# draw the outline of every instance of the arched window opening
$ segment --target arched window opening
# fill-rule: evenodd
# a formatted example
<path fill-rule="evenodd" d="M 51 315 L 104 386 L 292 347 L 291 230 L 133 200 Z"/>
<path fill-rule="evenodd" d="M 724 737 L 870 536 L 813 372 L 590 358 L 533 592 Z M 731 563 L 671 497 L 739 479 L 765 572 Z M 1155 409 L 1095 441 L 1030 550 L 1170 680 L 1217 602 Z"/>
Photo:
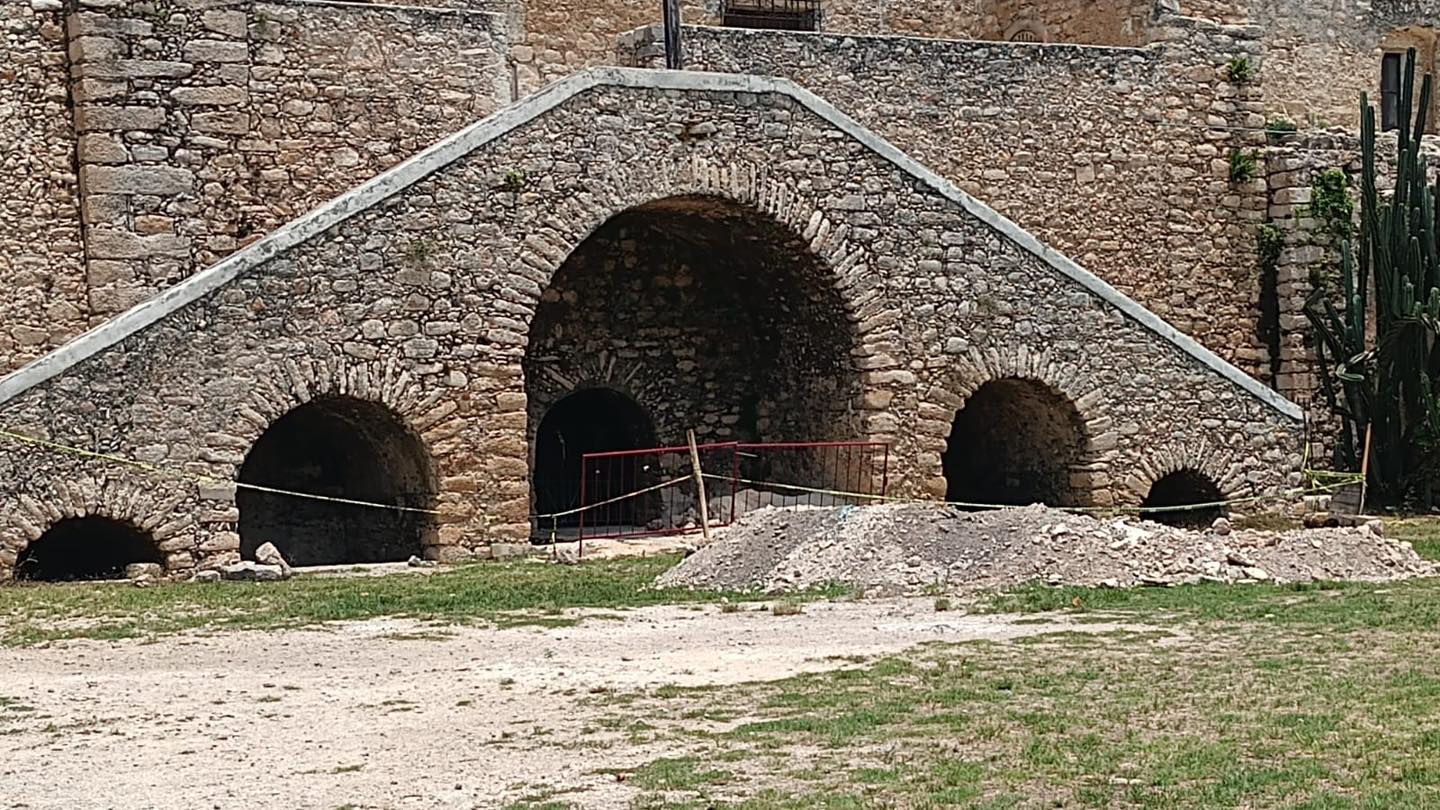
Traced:
<path fill-rule="evenodd" d="M 1071 487 L 1071 472 L 1082 456 L 1085 442 L 1083 422 L 1071 402 L 1045 384 L 1033 380 L 1008 378 L 987 382 L 974 392 L 956 415 L 943 463 L 948 500 L 989 505 L 1024 505 L 1039 503 L 1055 506 L 1084 506 L 1088 495 Z"/>
<path fill-rule="evenodd" d="M 65 519 L 58 521 L 26 548 L 17 561 L 16 577 L 22 580 L 45 581 L 75 581 L 117 579 L 122 578 L 128 565 L 136 563 L 164 564 L 164 558 L 153 538 L 129 522 L 91 516 Z"/>
<path fill-rule="evenodd" d="M 430 458 L 421 440 L 384 404 L 348 397 L 324 397 L 299 406 L 276 420 L 254 444 L 240 470 L 240 483 L 319 497 L 302 497 L 241 487 L 237 493 L 242 555 L 251 559 L 259 546 L 271 541 L 294 566 L 391 562 L 421 554 L 434 528 L 431 516 L 419 510 L 433 508 L 435 492 Z M 355 505 L 342 501 L 357 501 L 402 509 Z"/>

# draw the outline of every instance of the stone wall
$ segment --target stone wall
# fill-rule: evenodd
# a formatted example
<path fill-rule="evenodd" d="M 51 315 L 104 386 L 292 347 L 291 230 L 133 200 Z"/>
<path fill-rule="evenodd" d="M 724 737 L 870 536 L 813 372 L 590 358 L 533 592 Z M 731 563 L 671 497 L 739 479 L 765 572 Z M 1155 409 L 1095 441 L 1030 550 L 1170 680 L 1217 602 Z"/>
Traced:
<path fill-rule="evenodd" d="M 1267 112 L 1311 127 L 1340 126 L 1357 129 L 1360 93 L 1379 94 L 1382 51 L 1418 46 L 1421 51 L 1421 72 L 1435 72 L 1435 26 L 1440 17 L 1440 4 L 1430 0 L 1334 0 L 1319 3 L 1303 0 L 1247 0 L 1240 4 L 1244 14 L 1266 32 L 1265 82 Z"/>
<path fill-rule="evenodd" d="M 1355 134 L 1341 129 L 1291 134 L 1266 149 L 1267 183 L 1269 190 L 1268 220 L 1278 228 L 1284 243 L 1274 270 L 1275 339 L 1279 348 L 1276 379 L 1276 390 L 1306 409 L 1311 425 L 1311 455 L 1317 465 L 1328 467 L 1338 432 L 1338 422 L 1324 400 L 1315 359 L 1315 336 L 1303 309 L 1318 284 L 1336 285 L 1339 271 L 1339 238 L 1312 209 L 1314 180 L 1324 172 L 1340 169 L 1347 178 L 1358 219 L 1362 164 L 1360 141 Z M 1379 134 L 1376 143 L 1381 158 L 1377 182 L 1382 191 L 1393 187 L 1394 135 Z M 1440 167 L 1440 138 L 1426 137 L 1422 146 L 1433 179 Z"/>
<path fill-rule="evenodd" d="M 68 26 L 73 67 L 92 320 L 103 320 L 141 302 L 199 268 L 210 265 L 279 224 L 361 182 L 509 100 L 511 87 L 503 65 L 505 21 L 495 15 L 471 11 L 279 0 L 189 4 L 118 4 L 101 0 L 79 0 Z"/>
<path fill-rule="evenodd" d="M 1228 83 L 1228 63 L 1239 55 L 1258 59 L 1257 31 L 1170 16 L 1153 31 L 1164 43 L 1143 50 L 842 36 L 716 28 L 687 28 L 690 65 L 695 69 L 786 76 L 821 92 L 827 99 L 910 154 L 1056 246 L 1175 325 L 1252 374 L 1267 375 L 1270 360 L 1257 331 L 1260 281 L 1254 245 L 1266 204 L 1263 177 L 1232 183 L 1229 158 L 1232 150 L 1249 151 L 1263 145 L 1262 125 L 1260 85 Z M 655 31 L 631 35 L 639 53 Z"/>
<path fill-rule="evenodd" d="M 1141 45 L 1150 41 L 1149 25 L 1155 9 L 1155 0 L 888 0 L 879 3 L 863 0 L 827 0 L 821 5 L 820 30 L 828 33 L 992 40 L 1013 40 L 1028 31 L 1041 41 L 1109 45 Z M 627 0 L 535 0 L 517 5 L 519 41 L 511 51 L 522 95 L 582 68 L 614 63 L 614 44 L 622 33 L 659 22 L 661 6 Z M 681 0 L 681 15 L 685 25 L 714 26 L 722 24 L 721 0 Z"/>
<path fill-rule="evenodd" d="M 989 380 L 1020 378 L 1040 382 L 1074 407 L 1085 441 L 1070 480 L 1093 503 L 1138 503 L 1154 479 L 1181 466 L 1206 474 L 1226 494 L 1275 493 L 1295 481 L 1299 425 L 1284 403 L 1010 224 L 793 85 L 750 77 L 610 71 L 582 76 L 470 131 L 177 287 L 163 307 L 128 314 L 54 359 L 0 385 L 0 416 L 13 430 L 208 477 L 200 486 L 157 480 L 82 458 L 11 444 L 0 447 L 0 571 L 56 519 L 81 512 L 130 521 L 155 532 L 174 571 L 234 557 L 240 547 L 233 482 L 252 444 L 274 421 L 304 402 L 338 394 L 383 404 L 423 441 L 434 471 L 437 532 L 426 539 L 426 554 L 446 559 L 489 553 L 490 544 L 529 537 L 527 346 L 538 308 L 558 269 L 598 226 L 635 207 L 703 198 L 748 210 L 806 248 L 852 327 L 843 349 L 858 394 L 847 404 L 859 437 L 892 444 L 892 492 L 943 495 L 942 457 L 954 415 Z"/>
<path fill-rule="evenodd" d="M 0 309 L 0 373 L 56 347 L 83 330 L 87 324 L 87 303 L 74 154 L 75 137 L 70 113 L 63 14 L 56 11 L 33 10 L 27 2 L 0 3 L 0 177 L 0 285 L 5 291 L 5 303 Z"/>

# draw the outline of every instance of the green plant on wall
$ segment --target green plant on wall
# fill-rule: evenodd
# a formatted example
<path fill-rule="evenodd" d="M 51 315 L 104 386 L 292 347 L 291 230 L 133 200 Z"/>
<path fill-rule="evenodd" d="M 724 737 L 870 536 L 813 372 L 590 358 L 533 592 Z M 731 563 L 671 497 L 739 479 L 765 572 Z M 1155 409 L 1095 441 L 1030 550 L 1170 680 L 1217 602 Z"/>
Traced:
<path fill-rule="evenodd" d="M 1311 181 L 1311 201 L 1308 211 L 1321 223 L 1323 230 L 1338 241 L 1350 238 L 1354 232 L 1354 204 L 1348 177 L 1342 169 L 1333 168 L 1315 174 Z"/>
<path fill-rule="evenodd" d="M 1276 117 L 1268 121 L 1265 128 L 1267 139 L 1273 143 L 1278 141 L 1288 134 L 1295 133 L 1298 129 L 1297 125 L 1292 121 L 1283 117 Z"/>
<path fill-rule="evenodd" d="M 1284 233 L 1274 222 L 1266 222 L 1259 227 L 1257 234 L 1257 250 L 1262 270 L 1273 273 L 1277 266 L 1284 244 Z"/>
<path fill-rule="evenodd" d="M 1359 469 L 1367 432 L 1372 435 L 1368 485 L 1376 498 L 1393 506 L 1409 500 L 1427 508 L 1434 503 L 1433 488 L 1440 464 L 1440 339 L 1440 247 L 1437 243 L 1436 201 L 1440 188 L 1427 185 L 1427 167 L 1419 145 L 1432 94 L 1432 79 L 1425 76 L 1417 108 L 1413 107 L 1416 53 L 1409 50 L 1399 101 L 1397 151 L 1393 164 L 1395 193 L 1382 197 L 1377 187 L 1376 113 L 1367 96 L 1362 98 L 1362 148 L 1361 213 L 1358 238 L 1342 237 L 1338 289 L 1332 294 L 1318 288 L 1307 301 L 1305 311 L 1317 334 L 1316 353 L 1324 397 L 1342 420 L 1336 461 L 1343 469 Z"/>
<path fill-rule="evenodd" d="M 1238 149 L 1232 149 L 1229 155 L 1229 168 L 1230 180 L 1235 183 L 1242 183 L 1250 181 L 1257 176 L 1259 167 L 1258 163 L 1259 153 L 1253 150 L 1249 151 Z"/>
<path fill-rule="evenodd" d="M 1237 57 L 1230 60 L 1227 67 L 1227 75 L 1232 83 L 1243 84 L 1250 82 L 1255 78 L 1255 69 L 1253 63 L 1246 57 Z"/>
<path fill-rule="evenodd" d="M 506 192 L 517 193 L 523 191 L 526 186 L 527 180 L 526 174 L 521 170 L 517 169 L 510 169 L 505 174 L 502 181 L 502 187 Z"/>

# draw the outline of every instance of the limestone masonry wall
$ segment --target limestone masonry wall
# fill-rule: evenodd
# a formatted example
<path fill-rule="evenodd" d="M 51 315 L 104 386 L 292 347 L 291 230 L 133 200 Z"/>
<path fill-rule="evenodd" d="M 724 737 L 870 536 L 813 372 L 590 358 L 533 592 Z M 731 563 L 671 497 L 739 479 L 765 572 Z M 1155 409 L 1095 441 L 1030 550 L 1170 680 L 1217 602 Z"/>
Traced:
<path fill-rule="evenodd" d="M 1236 57 L 1259 58 L 1257 31 L 1171 16 L 1154 29 L 1162 44 L 1138 49 L 844 36 L 695 27 L 686 30 L 689 66 L 695 69 L 786 76 L 821 92 L 832 103 L 1129 294 L 1185 332 L 1252 374 L 1267 376 L 1270 359 L 1257 331 L 1260 284 L 1255 248 L 1256 227 L 1265 219 L 1265 184 L 1261 175 L 1235 183 L 1230 176 L 1231 150 L 1248 152 L 1263 145 L 1260 83 L 1231 84 L 1227 64 Z M 653 30 L 628 40 L 641 63 Z"/>
<path fill-rule="evenodd" d="M 509 82 L 503 67 L 504 19 L 488 13 L 295 2 L 117 3 L 80 0 L 69 21 L 89 272 L 91 313 L 94 320 L 113 316 L 393 164 L 509 100 Z"/>
<path fill-rule="evenodd" d="M 706 198 L 749 211 L 806 249 L 850 327 L 841 375 L 857 382 L 851 409 L 862 437 L 892 443 L 892 490 L 898 494 L 944 494 L 941 458 L 956 410 L 987 380 L 1031 379 L 1075 407 L 1085 440 L 1069 479 L 1089 503 L 1137 503 L 1153 480 L 1181 466 L 1203 472 L 1228 494 L 1275 492 L 1291 483 L 1301 427 L 1278 408 L 1144 324 L 1040 254 L 790 94 L 712 89 L 716 80 L 689 79 L 695 90 L 603 85 L 580 93 L 288 251 L 273 256 L 192 304 L 9 401 L 0 410 L 6 426 L 51 439 L 233 481 L 248 447 L 272 421 L 300 403 L 334 392 L 384 403 L 422 437 L 436 471 L 439 526 L 425 553 L 445 560 L 490 553 L 489 543 L 529 537 L 526 354 L 535 316 L 557 271 L 598 225 L 639 205 Z M 234 558 L 239 548 L 234 488 L 225 485 L 131 487 L 122 476 L 105 482 L 89 461 L 7 444 L 0 448 L 0 572 L 58 516 L 81 512 L 132 520 L 160 538 L 172 571 Z M 506 183 L 520 169 L 524 184 Z"/>
<path fill-rule="evenodd" d="M 88 310 L 74 158 L 75 139 L 70 111 L 63 16 L 57 12 L 36 12 L 23 2 L 0 3 L 0 286 L 6 291 L 0 307 L 0 373 L 58 346 L 86 328 Z"/>
<path fill-rule="evenodd" d="M 1418 47 L 1422 73 L 1436 71 L 1435 26 L 1440 17 L 1440 3 L 1435 0 L 1329 0 L 1320 3 L 1301 0 L 1245 0 L 1242 5 L 1249 20 L 1264 29 L 1267 49 L 1265 66 L 1267 111 L 1310 126 L 1358 127 L 1358 106 L 1361 92 L 1368 92 L 1374 99 L 1379 93 L 1382 51 Z"/>

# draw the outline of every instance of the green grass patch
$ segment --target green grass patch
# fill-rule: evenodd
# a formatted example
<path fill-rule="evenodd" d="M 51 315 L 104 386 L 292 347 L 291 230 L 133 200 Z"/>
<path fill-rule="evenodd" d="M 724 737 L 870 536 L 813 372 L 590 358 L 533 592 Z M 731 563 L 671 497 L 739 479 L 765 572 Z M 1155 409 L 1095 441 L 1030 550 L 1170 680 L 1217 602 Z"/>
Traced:
<path fill-rule="evenodd" d="M 444 624 L 483 622 L 505 627 L 521 625 L 566 626 L 577 620 L 560 612 L 577 608 L 621 609 L 661 604 L 755 601 L 758 595 L 653 588 L 655 578 L 680 560 L 677 554 L 650 557 L 613 559 L 566 567 L 528 560 L 476 563 L 426 576 L 401 574 L 375 577 L 301 577 L 278 583 L 161 583 L 142 589 L 116 584 L 20 584 L 0 587 L 0 645 L 21 646 L 68 638 L 112 639 L 144 638 L 191 630 L 269 629 L 386 617 L 407 617 Z M 806 593 L 804 599 L 843 595 L 841 588 Z M 424 641 L 438 632 L 425 631 Z"/>
<path fill-rule="evenodd" d="M 719 688 L 642 693 L 624 711 L 657 718 L 655 736 L 677 751 L 702 751 L 710 764 L 736 759 L 729 778 L 686 788 L 682 779 L 647 788 L 634 807 L 799 808 L 1079 807 L 1090 808 L 1428 808 L 1440 793 L 1440 628 L 1430 607 L 1440 601 L 1440 580 L 1396 584 L 1318 588 L 1211 588 L 1095 592 L 1114 616 L 1166 624 L 1155 632 L 1053 633 L 1009 643 L 934 644 L 860 668 Z M 1008 607 L 1074 610 L 1072 589 L 1027 590 L 1004 598 Z M 744 718 L 719 730 L 683 720 L 701 715 Z M 655 767 L 677 768 L 672 757 Z"/>
<path fill-rule="evenodd" d="M 1419 556 L 1434 560 L 1440 560 L 1440 517 L 1413 517 L 1411 518 L 1385 518 L 1385 529 L 1391 537 L 1411 542 Z"/>

